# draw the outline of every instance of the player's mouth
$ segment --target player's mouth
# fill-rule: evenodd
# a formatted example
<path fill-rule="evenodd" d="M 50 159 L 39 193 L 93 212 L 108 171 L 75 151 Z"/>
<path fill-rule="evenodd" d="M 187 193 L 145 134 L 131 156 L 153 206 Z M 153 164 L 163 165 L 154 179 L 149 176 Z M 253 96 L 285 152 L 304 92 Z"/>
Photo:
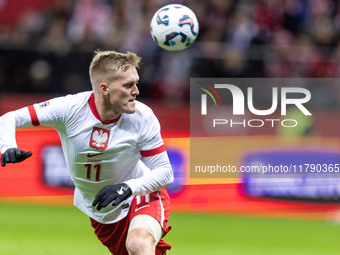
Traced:
<path fill-rule="evenodd" d="M 135 99 L 131 99 L 129 100 L 128 101 L 129 106 L 130 104 L 130 107 L 135 107 Z"/>

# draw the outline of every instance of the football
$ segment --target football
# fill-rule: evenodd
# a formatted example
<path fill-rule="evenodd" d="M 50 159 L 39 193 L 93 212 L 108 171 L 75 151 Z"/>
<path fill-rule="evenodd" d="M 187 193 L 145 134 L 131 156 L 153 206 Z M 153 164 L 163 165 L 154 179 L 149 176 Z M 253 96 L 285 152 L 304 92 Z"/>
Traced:
<path fill-rule="evenodd" d="M 151 21 L 150 29 L 152 37 L 157 44 L 162 48 L 166 50 L 172 51 L 176 51 L 183 50 L 189 47 L 195 40 L 198 34 L 199 30 L 199 24 L 195 14 L 192 10 L 185 6 L 178 4 L 169 4 L 159 9 L 154 15 Z"/>

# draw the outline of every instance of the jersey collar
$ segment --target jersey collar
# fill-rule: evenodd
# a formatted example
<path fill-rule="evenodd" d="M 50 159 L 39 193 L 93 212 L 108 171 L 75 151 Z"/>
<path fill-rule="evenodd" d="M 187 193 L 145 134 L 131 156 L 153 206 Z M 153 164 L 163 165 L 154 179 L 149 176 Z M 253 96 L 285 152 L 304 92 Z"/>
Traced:
<path fill-rule="evenodd" d="M 94 116 L 103 124 L 111 124 L 116 122 L 120 119 L 121 115 L 121 114 L 116 118 L 111 120 L 105 121 L 101 119 L 97 110 L 95 103 L 94 94 L 92 93 L 88 101 L 90 108 Z"/>

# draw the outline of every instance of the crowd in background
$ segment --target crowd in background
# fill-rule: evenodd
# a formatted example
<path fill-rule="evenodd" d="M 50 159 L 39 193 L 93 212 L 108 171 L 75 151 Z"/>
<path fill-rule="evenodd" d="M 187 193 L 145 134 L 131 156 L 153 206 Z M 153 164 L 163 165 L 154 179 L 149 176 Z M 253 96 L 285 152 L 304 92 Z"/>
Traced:
<path fill-rule="evenodd" d="M 66 58 L 73 66 L 78 64 L 82 67 L 64 75 L 63 79 L 51 79 L 43 86 L 34 83 L 30 88 L 32 92 L 37 91 L 74 92 L 89 87 L 86 68 L 95 49 L 112 49 L 120 51 L 134 51 L 143 57 L 145 64 L 141 72 L 144 96 L 183 100 L 188 99 L 189 87 L 189 77 L 293 77 L 334 78 L 340 75 L 340 6 L 337 0 L 203 0 L 180 0 L 176 2 L 188 6 L 196 13 L 200 27 L 199 35 L 195 43 L 186 50 L 179 52 L 168 52 L 161 49 L 156 45 L 150 35 L 150 22 L 154 12 L 164 5 L 175 2 L 163 0 L 57 0 L 50 6 L 42 10 L 26 12 L 13 27 L 0 23 L 0 52 L 34 52 L 40 56 L 27 67 L 27 76 L 40 81 L 49 76 L 56 68 L 52 60 Z M 0 84 L 2 90 L 14 90 L 8 84 L 18 70 L 12 66 L 12 76 L 8 74 L 8 66 L 3 59 L 5 54 L 0 54 Z M 330 102 L 339 89 L 331 86 L 325 93 L 329 93 Z M 69 66 L 62 64 L 56 70 L 61 72 Z"/>

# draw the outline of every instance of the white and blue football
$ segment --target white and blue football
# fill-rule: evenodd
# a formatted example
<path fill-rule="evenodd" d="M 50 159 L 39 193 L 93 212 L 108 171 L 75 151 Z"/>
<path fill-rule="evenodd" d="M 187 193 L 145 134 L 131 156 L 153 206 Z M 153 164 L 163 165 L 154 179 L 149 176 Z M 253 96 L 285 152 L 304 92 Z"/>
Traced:
<path fill-rule="evenodd" d="M 151 21 L 150 29 L 152 37 L 157 44 L 162 48 L 166 50 L 172 51 L 176 51 L 183 50 L 190 46 L 195 40 L 198 34 L 199 30 L 199 24 L 195 14 L 192 10 L 185 6 L 178 4 L 169 4 L 159 9 L 154 15 Z"/>

